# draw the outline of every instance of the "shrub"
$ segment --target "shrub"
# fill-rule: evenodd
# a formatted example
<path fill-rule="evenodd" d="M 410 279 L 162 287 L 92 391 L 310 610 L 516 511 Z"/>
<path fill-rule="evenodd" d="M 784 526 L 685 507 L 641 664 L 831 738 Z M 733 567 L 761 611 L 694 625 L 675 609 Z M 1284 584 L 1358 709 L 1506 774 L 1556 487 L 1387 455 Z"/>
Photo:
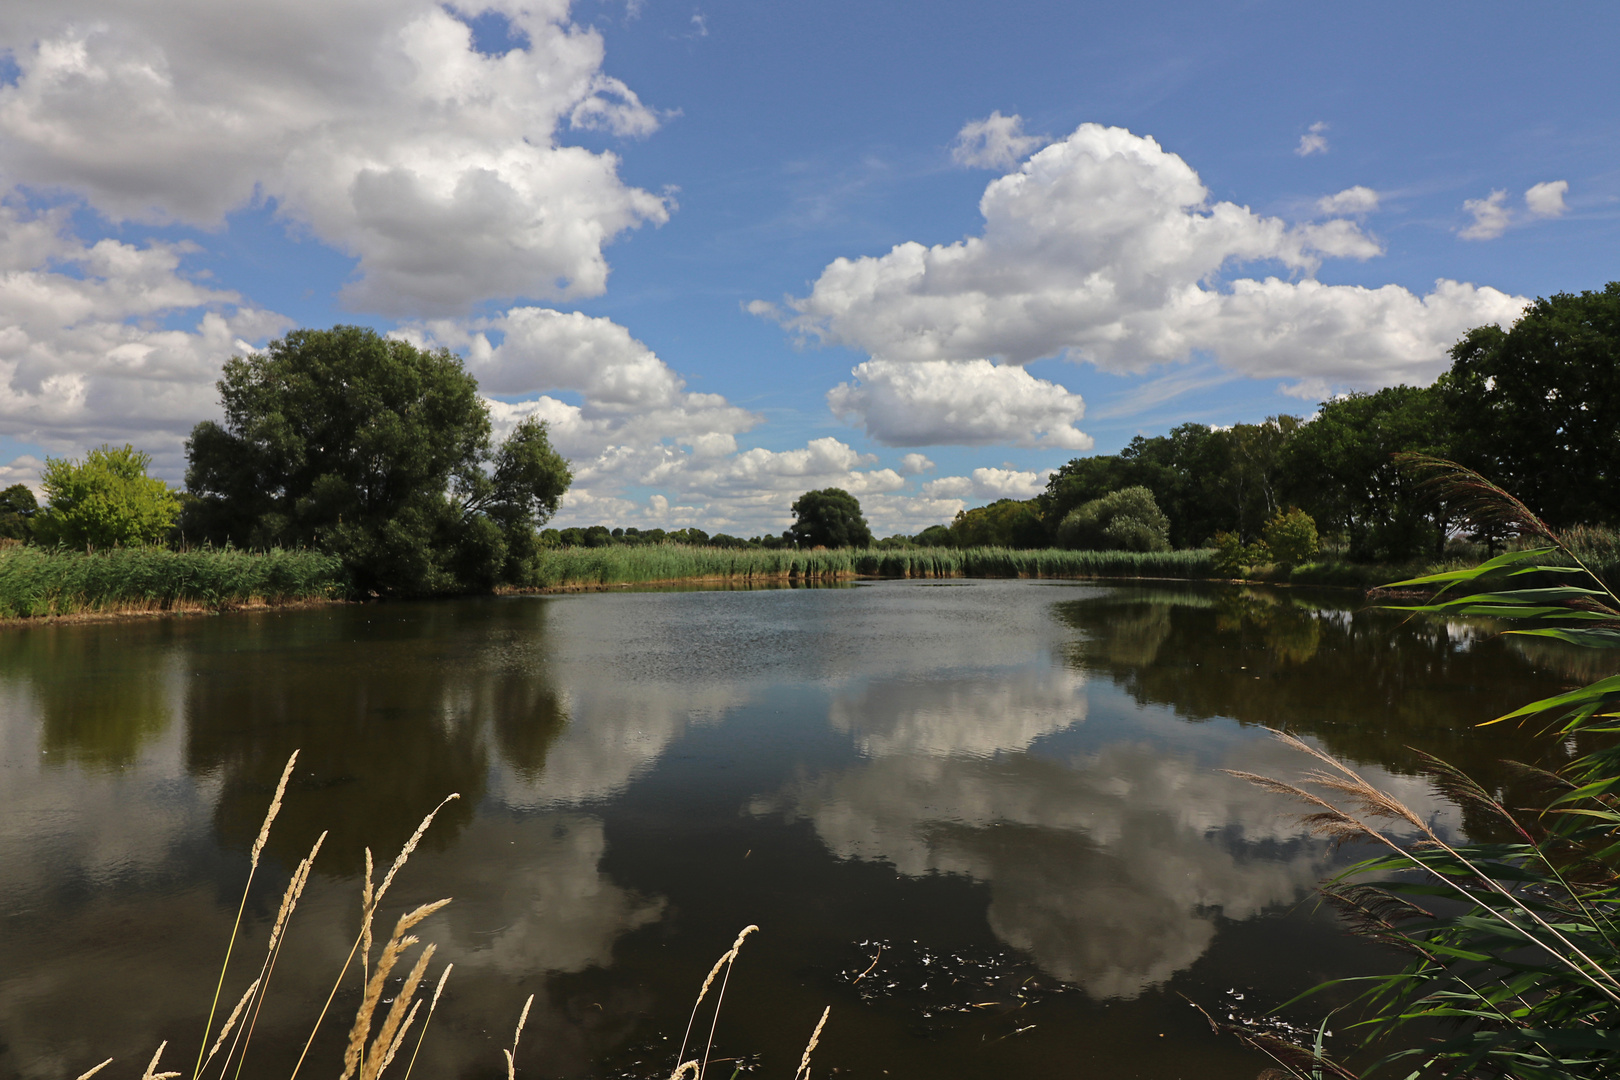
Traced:
<path fill-rule="evenodd" d="M 1265 545 L 1274 561 L 1286 570 L 1290 570 L 1317 553 L 1319 549 L 1318 535 L 1314 520 L 1302 510 L 1291 508 L 1286 511 L 1279 511 L 1265 527 L 1263 534 Z"/>
<path fill-rule="evenodd" d="M 1142 485 L 1122 489 L 1086 503 L 1072 511 L 1064 518 L 1058 529 L 1059 546 L 1071 549 L 1104 550 L 1122 550 L 1144 552 L 1169 550 L 1169 519 L 1159 508 L 1150 490 Z"/>

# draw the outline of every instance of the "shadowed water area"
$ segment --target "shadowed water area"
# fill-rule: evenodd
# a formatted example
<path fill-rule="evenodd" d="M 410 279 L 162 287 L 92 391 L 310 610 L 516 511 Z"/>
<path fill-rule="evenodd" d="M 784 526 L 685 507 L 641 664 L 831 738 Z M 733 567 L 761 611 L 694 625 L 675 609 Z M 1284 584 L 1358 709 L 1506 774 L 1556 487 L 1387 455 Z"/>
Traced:
<path fill-rule="evenodd" d="M 1455 835 L 1471 824 L 1413 773 L 1412 744 L 1504 785 L 1501 757 L 1557 764 L 1564 749 L 1519 729 L 1471 725 L 1586 677 L 1561 646 L 1526 647 L 1478 625 L 1404 622 L 1346 594 L 1022 581 L 892 582 L 821 589 L 650 591 L 391 605 L 0 630 L 0 1077 L 71 1078 L 111 1054 L 119 1059 L 102 1077 L 136 1077 L 162 1038 L 168 1067 L 191 1069 L 259 824 L 288 753 L 303 751 L 249 900 L 225 1008 L 254 976 L 287 876 L 321 830 L 331 830 L 258 1017 L 246 1075 L 287 1077 L 357 930 L 365 845 L 386 865 L 432 805 L 458 791 L 390 893 L 380 923 L 418 902 L 456 898 L 417 930 L 456 966 L 413 1075 L 495 1077 L 524 997 L 537 996 L 518 1056 L 519 1077 L 667 1077 L 699 982 L 742 926 L 757 922 L 726 991 L 710 1074 L 790 1077 L 823 1005 L 833 1009 L 814 1062 L 815 1076 L 1253 1078 L 1265 1062 L 1210 1031 L 1182 994 L 1216 1011 L 1258 1015 L 1322 978 L 1391 966 L 1390 955 L 1348 939 L 1309 894 L 1318 877 L 1366 851 L 1332 853 L 1295 823 L 1296 807 L 1221 773 L 1229 767 L 1293 778 L 1307 765 L 1263 730 L 1284 725 L 1353 763 Z M 352 973 L 300 1076 L 335 1078 L 359 989 Z"/>

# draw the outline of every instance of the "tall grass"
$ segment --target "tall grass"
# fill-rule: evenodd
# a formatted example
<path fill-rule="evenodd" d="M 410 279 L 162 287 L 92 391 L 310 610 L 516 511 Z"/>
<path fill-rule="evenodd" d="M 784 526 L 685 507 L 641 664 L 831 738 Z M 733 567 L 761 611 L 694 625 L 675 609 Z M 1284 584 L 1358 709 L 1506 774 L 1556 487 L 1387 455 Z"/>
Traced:
<path fill-rule="evenodd" d="M 358 931 L 328 996 L 313 1020 L 309 1037 L 287 1080 L 296 1080 L 342 986 L 358 965 L 360 999 L 346 1042 L 340 1080 L 379 1080 L 407 1046 L 411 1048 L 400 1080 L 408 1080 L 454 964 L 444 965 L 430 995 L 428 973 L 437 949 L 436 943 L 425 944 L 410 931 L 453 902 L 448 897 L 403 911 L 386 938 L 377 932 L 377 918 L 388 890 L 444 807 L 461 796 L 452 792 L 424 817 L 378 883 L 371 849 L 366 849 Z M 215 1028 L 225 985 L 233 973 L 231 960 L 243 931 L 243 916 L 265 845 L 281 807 L 300 752 L 294 749 L 286 763 L 250 854 L 249 868 L 189 1080 L 241 1080 L 257 1020 L 295 912 L 327 834 L 323 831 L 290 877 L 256 973 L 226 1018 Z M 729 977 L 745 939 L 760 928 L 750 924 L 718 960 L 701 986 L 670 1079 L 705 1080 Z M 699 1011 L 717 976 L 721 978 L 701 1059 L 687 1057 Z M 506 1080 L 517 1080 L 516 1052 L 536 996 L 530 993 L 520 1012 L 510 1048 L 503 1048 Z M 791 1080 L 810 1080 L 809 1065 L 831 1011 L 827 1007 L 816 1025 Z M 168 1042 L 161 1041 L 140 1080 L 182 1080 L 182 1071 L 156 1071 Z M 81 1074 L 77 1080 L 89 1080 L 113 1063 L 110 1057 Z M 407 975 L 398 975 L 408 952 L 422 945 Z M 226 1052 L 216 1074 L 212 1064 L 223 1048 Z"/>
<path fill-rule="evenodd" d="M 530 587 L 549 588 L 708 579 L 744 582 L 780 580 L 819 581 L 864 577 L 911 578 L 987 577 L 1077 578 L 1119 577 L 1200 578 L 1215 576 L 1210 553 L 1202 550 L 1153 553 L 1110 551 L 1014 550 L 1004 548 L 865 550 L 726 549 L 677 545 L 565 548 L 547 552 L 538 565 Z"/>
<path fill-rule="evenodd" d="M 340 596 L 348 590 L 342 564 L 336 557 L 313 551 L 272 550 L 260 553 L 233 550 L 199 549 L 183 552 L 154 547 L 120 548 L 99 552 L 17 546 L 0 549 L 0 618 L 23 618 L 84 613 L 199 609 L 214 610 L 256 603 L 272 603 Z"/>

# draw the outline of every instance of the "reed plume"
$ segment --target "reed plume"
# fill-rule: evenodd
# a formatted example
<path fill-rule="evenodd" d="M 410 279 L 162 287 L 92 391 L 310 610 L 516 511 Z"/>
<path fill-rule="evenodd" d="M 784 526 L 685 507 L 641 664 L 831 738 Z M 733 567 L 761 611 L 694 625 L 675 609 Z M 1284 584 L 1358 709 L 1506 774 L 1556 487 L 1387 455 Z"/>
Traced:
<path fill-rule="evenodd" d="M 507 1080 L 515 1080 L 515 1055 L 522 1032 L 526 1024 L 534 998 L 532 993 L 526 1000 L 517 1023 L 511 1048 L 503 1051 L 507 1067 Z"/>
<path fill-rule="evenodd" d="M 830 1013 L 830 1006 L 826 1006 L 814 1029 L 792 1080 L 809 1080 L 811 1055 L 818 1044 L 824 1026 Z"/>
<path fill-rule="evenodd" d="M 717 976 L 724 967 L 729 977 L 730 965 L 734 962 L 745 939 L 751 934 L 760 930 L 757 925 L 750 924 L 739 933 L 729 950 L 718 959 L 703 982 L 689 1018 L 689 1022 L 676 1061 L 676 1069 L 670 1080 L 678 1080 L 689 1063 L 701 1078 L 702 1066 L 696 1060 L 689 1062 L 683 1061 L 697 1012 Z M 716 1023 L 718 1016 L 718 1006 L 717 1002 Z M 711 1027 L 711 1045 L 713 1032 Z"/>

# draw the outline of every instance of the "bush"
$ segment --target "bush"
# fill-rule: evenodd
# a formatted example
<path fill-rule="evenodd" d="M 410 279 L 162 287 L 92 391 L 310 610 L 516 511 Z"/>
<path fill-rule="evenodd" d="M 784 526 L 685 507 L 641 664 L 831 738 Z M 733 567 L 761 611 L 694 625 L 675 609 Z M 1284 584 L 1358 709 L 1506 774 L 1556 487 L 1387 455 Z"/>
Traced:
<path fill-rule="evenodd" d="M 1314 520 L 1306 513 L 1296 508 L 1285 511 L 1279 511 L 1265 527 L 1263 535 L 1265 545 L 1274 561 L 1287 571 L 1318 553 L 1319 548 L 1318 534 Z"/>
<path fill-rule="evenodd" d="M 1142 486 L 1126 487 L 1086 503 L 1070 512 L 1059 525 L 1057 538 L 1060 546 L 1073 550 L 1121 550 L 1142 552 L 1169 551 L 1169 518 L 1159 508 L 1150 490 Z"/>

